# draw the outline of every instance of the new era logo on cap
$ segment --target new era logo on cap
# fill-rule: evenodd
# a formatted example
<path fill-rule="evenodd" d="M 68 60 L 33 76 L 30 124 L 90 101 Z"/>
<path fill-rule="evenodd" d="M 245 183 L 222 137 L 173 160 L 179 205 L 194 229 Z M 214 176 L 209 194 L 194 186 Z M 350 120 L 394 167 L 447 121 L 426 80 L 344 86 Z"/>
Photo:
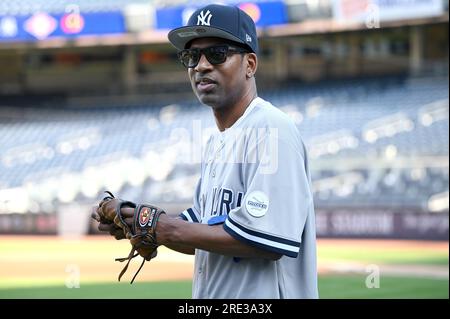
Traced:
<path fill-rule="evenodd" d="M 242 44 L 254 53 L 258 53 L 258 43 L 255 23 L 249 15 L 237 7 L 224 5 L 210 4 L 193 12 L 188 21 L 186 26 L 174 29 L 169 32 L 168 37 L 170 41 L 177 49 L 181 50 L 185 49 L 187 44 L 191 41 L 197 38 L 214 37 L 233 41 Z"/>
<path fill-rule="evenodd" d="M 203 12 L 205 11 L 201 11 L 199 15 L 198 13 L 197 20 L 197 25 L 205 25 L 210 26 L 210 22 L 212 17 L 212 15 L 209 10 L 205 13 Z"/>

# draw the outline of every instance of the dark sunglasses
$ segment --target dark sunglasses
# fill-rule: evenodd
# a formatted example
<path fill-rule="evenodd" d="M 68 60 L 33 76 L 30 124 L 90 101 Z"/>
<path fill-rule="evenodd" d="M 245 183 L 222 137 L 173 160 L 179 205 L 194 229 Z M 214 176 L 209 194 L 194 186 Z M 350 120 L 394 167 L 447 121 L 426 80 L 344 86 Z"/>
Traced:
<path fill-rule="evenodd" d="M 224 63 L 226 60 L 228 55 L 234 53 L 248 53 L 249 51 L 243 48 L 238 48 L 230 47 L 226 45 L 218 45 L 201 49 L 197 48 L 189 49 L 185 49 L 179 52 L 178 53 L 178 57 L 182 64 L 187 68 L 193 68 L 197 66 L 203 53 L 210 64 L 215 65 Z"/>

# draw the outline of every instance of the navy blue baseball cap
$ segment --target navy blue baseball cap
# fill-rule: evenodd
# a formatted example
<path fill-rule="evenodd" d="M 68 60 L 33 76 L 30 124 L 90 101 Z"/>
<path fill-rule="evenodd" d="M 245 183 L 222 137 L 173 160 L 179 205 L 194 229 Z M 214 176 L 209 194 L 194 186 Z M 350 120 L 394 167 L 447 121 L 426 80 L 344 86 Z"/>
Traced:
<path fill-rule="evenodd" d="M 213 37 L 222 38 L 236 42 L 248 48 L 251 52 L 258 53 L 258 42 L 255 24 L 251 17 L 242 10 L 235 6 L 231 6 L 212 4 L 196 10 L 190 17 L 186 26 L 171 30 L 168 35 L 169 41 L 179 50 L 183 50 L 190 41 L 198 38 Z"/>

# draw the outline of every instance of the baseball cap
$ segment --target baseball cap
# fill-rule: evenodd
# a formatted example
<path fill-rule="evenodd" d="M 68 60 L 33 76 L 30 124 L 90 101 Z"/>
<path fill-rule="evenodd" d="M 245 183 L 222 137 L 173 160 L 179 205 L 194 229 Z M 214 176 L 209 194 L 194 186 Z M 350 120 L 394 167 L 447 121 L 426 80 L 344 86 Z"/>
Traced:
<path fill-rule="evenodd" d="M 217 37 L 233 41 L 241 44 L 248 48 L 254 53 L 258 54 L 258 42 L 255 24 L 251 17 L 242 10 L 235 6 L 231 6 L 212 4 L 196 10 L 190 17 L 186 26 L 171 30 L 168 35 L 169 41 L 179 50 L 185 49 L 187 44 L 193 39 L 209 37 Z"/>

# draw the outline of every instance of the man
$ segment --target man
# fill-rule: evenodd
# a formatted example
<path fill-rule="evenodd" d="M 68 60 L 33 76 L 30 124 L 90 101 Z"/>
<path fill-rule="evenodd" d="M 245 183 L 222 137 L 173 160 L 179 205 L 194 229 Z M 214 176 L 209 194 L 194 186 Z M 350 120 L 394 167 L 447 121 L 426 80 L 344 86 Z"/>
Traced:
<path fill-rule="evenodd" d="M 174 218 L 164 214 L 160 215 L 156 228 L 157 243 L 186 254 L 195 254 L 195 271 L 193 283 L 193 298 L 318 298 L 317 286 L 315 220 L 309 170 L 305 148 L 295 124 L 283 113 L 269 103 L 257 97 L 257 90 L 254 76 L 258 65 L 258 42 L 254 23 L 248 15 L 236 7 L 216 5 L 209 5 L 194 12 L 186 26 L 171 31 L 168 36 L 170 41 L 179 51 L 178 57 L 187 69 L 193 90 L 200 102 L 212 108 L 218 130 L 207 143 L 201 167 L 201 176 L 195 191 L 194 206 L 181 213 L 180 218 Z M 132 216 L 133 208 L 122 208 L 126 216 Z M 101 223 L 99 229 L 106 231 L 111 229 Z"/>

